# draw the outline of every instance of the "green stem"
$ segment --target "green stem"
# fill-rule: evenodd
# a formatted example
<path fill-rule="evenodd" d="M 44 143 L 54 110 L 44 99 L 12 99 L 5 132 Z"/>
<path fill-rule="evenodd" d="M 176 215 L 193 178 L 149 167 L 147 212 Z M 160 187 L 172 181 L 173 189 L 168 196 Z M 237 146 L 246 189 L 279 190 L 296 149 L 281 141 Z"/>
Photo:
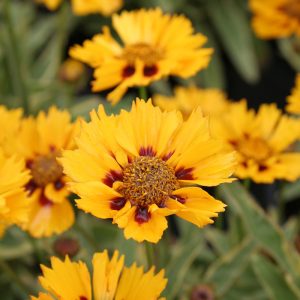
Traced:
<path fill-rule="evenodd" d="M 7 275 L 19 288 L 23 293 L 27 296 L 31 293 L 27 287 L 25 285 L 20 279 L 13 269 L 12 269 L 8 263 L 1 258 L 0 259 L 0 267 L 3 273 Z"/>
<path fill-rule="evenodd" d="M 283 196 L 283 186 L 282 182 L 279 182 L 278 191 L 278 208 L 277 206 L 278 220 L 279 224 L 283 224 L 284 223 L 285 213 L 285 200 Z"/>
<path fill-rule="evenodd" d="M 215 221 L 215 225 L 217 229 L 222 230 L 223 230 L 223 224 L 224 218 L 222 213 L 220 214 L 219 215 Z"/>
<path fill-rule="evenodd" d="M 245 189 L 249 191 L 250 189 L 251 183 L 251 179 L 248 178 L 243 180 L 243 185 L 245 188 Z"/>
<path fill-rule="evenodd" d="M 147 90 L 145 86 L 140 86 L 139 89 L 139 96 L 140 98 L 146 100 L 144 101 L 148 100 L 148 95 Z"/>
<path fill-rule="evenodd" d="M 155 261 L 154 246 L 152 243 L 146 242 L 145 243 L 145 248 L 147 260 L 149 270 L 152 266 L 156 265 L 155 264 Z"/>
<path fill-rule="evenodd" d="M 11 0 L 5 0 L 3 7 L 3 13 L 6 26 L 7 30 L 8 45 L 7 53 L 9 62 L 10 74 L 12 77 L 11 79 L 14 84 L 15 93 L 20 97 L 25 114 L 29 114 L 29 95 L 26 84 L 24 71 L 22 67 L 20 52 L 18 46 L 19 46 L 14 29 L 15 24 L 14 23 L 11 14 Z"/>
<path fill-rule="evenodd" d="M 69 4 L 65 0 L 61 6 L 61 7 L 58 18 L 57 29 L 58 50 L 58 58 L 60 62 L 63 60 L 65 45 L 66 45 L 69 28 L 70 16 L 72 15 L 69 10 L 70 10 Z"/>
<path fill-rule="evenodd" d="M 43 263 L 43 257 L 44 257 L 42 252 L 38 245 L 37 240 L 28 233 L 27 232 L 27 236 L 30 243 L 36 256 L 36 258 L 39 264 Z"/>
<path fill-rule="evenodd" d="M 223 213 L 220 213 L 215 221 L 215 225 L 217 229 L 222 230 L 224 229 L 223 224 L 224 226 L 223 222 L 224 224 L 224 218 Z M 215 191 L 215 197 L 218 199 L 222 199 L 222 195 L 219 188 L 216 188 Z"/>

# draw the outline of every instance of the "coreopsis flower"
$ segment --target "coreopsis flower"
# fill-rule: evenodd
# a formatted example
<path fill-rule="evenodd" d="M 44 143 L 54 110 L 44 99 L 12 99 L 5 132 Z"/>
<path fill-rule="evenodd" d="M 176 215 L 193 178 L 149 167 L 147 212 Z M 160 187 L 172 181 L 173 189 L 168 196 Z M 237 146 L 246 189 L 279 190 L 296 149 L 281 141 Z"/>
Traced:
<path fill-rule="evenodd" d="M 252 26 L 256 34 L 260 37 L 265 39 L 274 38 L 279 38 L 288 37 L 292 35 L 300 36 L 300 0 L 250 0 L 249 3 L 251 9 L 253 13 Z"/>
<path fill-rule="evenodd" d="M 9 146 L 10 148 L 10 140 L 14 139 L 15 136 L 19 128 L 22 115 L 22 109 L 14 109 L 10 110 L 5 107 L 6 106 L 0 105 L 0 129 L 1 127 L 0 136 L 0 146 L 5 153 L 10 151 Z"/>
<path fill-rule="evenodd" d="M 237 103 L 231 104 L 228 112 L 217 118 L 212 120 L 211 124 L 214 135 L 224 139 L 232 150 L 236 150 L 238 159 L 238 166 L 236 170 L 235 175 L 240 178 L 250 178 L 256 182 L 261 183 L 271 183 L 277 179 L 283 179 L 293 181 L 297 179 L 300 175 L 300 154 L 293 151 L 292 146 L 299 137 L 299 133 L 300 121 L 283 114 L 274 104 L 265 104 L 261 105 L 257 113 L 252 109 L 247 109 L 247 102 L 244 100 Z"/>
<path fill-rule="evenodd" d="M 154 243 L 158 241 L 167 227 L 166 216 L 174 214 L 200 227 L 213 223 L 212 217 L 217 217 L 218 213 L 224 211 L 224 203 L 215 199 L 201 188 L 194 185 L 209 186 L 215 186 L 225 182 L 231 182 L 235 157 L 233 151 L 224 151 L 222 142 L 211 138 L 208 126 L 208 119 L 202 116 L 200 109 L 194 111 L 187 121 L 183 122 L 181 114 L 175 111 L 169 112 L 162 112 L 159 108 L 152 105 L 151 101 L 146 102 L 138 99 L 133 104 L 130 112 L 122 111 L 118 116 L 106 116 L 103 106 L 99 106 L 98 112 L 92 111 L 91 116 L 91 122 L 82 125 L 81 134 L 76 140 L 79 149 L 72 151 L 65 151 L 61 160 L 67 175 L 72 179 L 71 188 L 80 198 L 77 202 L 79 208 L 99 218 L 111 218 L 120 228 L 124 228 L 125 238 L 132 238 L 140 242 L 146 240 Z"/>
<path fill-rule="evenodd" d="M 124 266 L 124 254 L 120 258 L 118 251 L 114 251 L 113 257 L 110 259 L 106 250 L 100 253 L 96 253 L 93 258 L 93 274 L 92 279 L 85 263 L 81 262 L 71 262 L 67 256 L 63 262 L 55 257 L 51 257 L 51 268 L 42 265 L 43 276 L 38 277 L 42 286 L 48 293 L 41 292 L 38 297 L 31 297 L 31 300 L 86 300 L 98 299 L 117 300 L 158 299 L 167 284 L 167 279 L 164 278 L 164 269 L 156 274 L 153 266 L 148 272 L 144 272 L 143 267 L 138 267 L 134 264 L 128 268 Z"/>
<path fill-rule="evenodd" d="M 199 33 L 195 34 L 191 22 L 185 17 L 181 15 L 176 15 L 164 14 L 159 8 L 146 10 L 142 9 L 130 12 L 124 11 L 119 15 L 115 14 L 112 18 L 112 24 L 120 39 L 121 43 L 113 38 L 108 27 L 103 27 L 103 33 L 94 36 L 92 40 L 86 40 L 82 46 L 77 45 L 69 50 L 72 57 L 88 64 L 95 69 L 94 75 L 95 79 L 92 86 L 94 92 L 101 91 L 111 88 L 116 87 L 112 92 L 108 94 L 108 98 L 113 104 L 117 103 L 129 87 L 140 86 L 147 86 L 153 81 L 158 80 L 166 76 L 173 75 L 186 78 L 196 74 L 200 70 L 208 66 L 212 52 L 212 49 L 202 47 L 208 39 L 203 35 Z"/>
<path fill-rule="evenodd" d="M 291 95 L 287 97 L 287 102 L 286 111 L 287 111 L 294 114 L 300 114 L 300 72 L 296 77 L 295 87 L 292 90 Z"/>
<path fill-rule="evenodd" d="M 103 15 L 108 16 L 120 9 L 123 4 L 123 0 L 71 0 L 72 9 L 75 15 L 86 15 L 95 13 L 99 13 Z M 49 10 L 55 10 L 59 7 L 63 0 L 36 0 L 36 2 L 44 4 Z"/>
<path fill-rule="evenodd" d="M 70 149 L 73 147 L 72 138 L 75 131 L 75 124 L 71 124 L 69 112 L 65 111 L 58 111 L 55 107 L 51 107 L 47 114 L 40 112 L 36 118 L 30 117 L 23 119 L 18 134 L 15 138 L 14 151 L 26 160 L 26 168 L 30 171 L 32 179 L 26 184 L 27 195 L 31 203 L 30 207 L 29 220 L 30 220 L 24 228 L 34 237 L 47 237 L 51 235 L 61 233 L 70 227 L 74 221 L 74 214 L 73 209 L 67 198 L 70 194 L 66 186 L 67 178 L 63 173 L 62 167 L 56 158 L 60 156 L 63 149 Z"/>
<path fill-rule="evenodd" d="M 199 106 L 202 110 L 205 115 L 217 116 L 225 111 L 228 105 L 228 101 L 225 94 L 221 90 L 215 89 L 203 89 L 192 86 L 190 87 L 179 87 L 175 88 L 175 92 L 173 96 L 154 95 L 153 99 L 155 104 L 164 110 L 170 111 L 175 109 L 180 110 L 185 118 L 189 116 L 191 112 Z"/>
<path fill-rule="evenodd" d="M 28 220 L 29 208 L 29 203 L 24 189 L 24 185 L 28 182 L 29 178 L 29 172 L 25 170 L 25 163 L 21 160 L 14 157 L 7 158 L 1 150 L 0 153 L 0 237 L 4 232 L 4 230 L 9 226 L 15 224 L 23 226 Z"/>

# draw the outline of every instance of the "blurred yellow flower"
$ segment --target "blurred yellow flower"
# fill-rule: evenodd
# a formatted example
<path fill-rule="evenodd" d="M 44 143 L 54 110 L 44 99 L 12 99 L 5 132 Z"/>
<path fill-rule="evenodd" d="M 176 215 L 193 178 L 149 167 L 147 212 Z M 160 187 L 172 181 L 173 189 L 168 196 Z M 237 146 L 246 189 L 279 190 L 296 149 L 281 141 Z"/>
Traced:
<path fill-rule="evenodd" d="M 2 151 L 0 151 L 0 235 L 1 237 L 5 229 L 5 228 L 13 224 L 24 225 L 28 221 L 29 207 L 29 202 L 27 198 L 25 193 L 24 186 L 28 181 L 30 177 L 28 171 L 25 171 L 25 165 L 23 161 L 14 157 L 6 158 Z"/>
<path fill-rule="evenodd" d="M 221 90 L 215 89 L 201 89 L 196 87 L 190 86 L 192 87 L 179 87 L 175 88 L 175 95 L 170 97 L 161 95 L 154 95 L 153 99 L 155 104 L 161 108 L 161 109 L 169 111 L 174 110 L 180 110 L 185 118 L 187 118 L 193 110 L 194 110 L 198 107 L 200 107 L 205 116 L 206 115 L 216 116 L 224 112 L 228 106 L 228 101 L 225 94 Z"/>
<path fill-rule="evenodd" d="M 202 47 L 208 39 L 200 33 L 195 34 L 191 23 L 188 19 L 181 15 L 177 15 L 163 14 L 160 8 L 146 10 L 144 9 L 129 12 L 125 11 L 118 15 L 113 15 L 112 20 L 113 26 L 117 33 L 122 43 L 121 44 L 113 38 L 108 27 L 103 27 L 103 33 L 94 36 L 92 40 L 88 40 L 84 42 L 83 47 L 78 45 L 70 49 L 70 55 L 74 58 L 86 63 L 95 68 L 93 87 L 93 92 L 102 91 L 117 86 L 112 92 L 108 94 L 108 99 L 114 104 L 120 100 L 129 87 L 149 85 L 152 81 L 160 79 L 165 76 L 171 75 L 180 76 L 186 78 L 196 74 L 200 70 L 208 66 L 212 52 L 212 49 Z"/>
<path fill-rule="evenodd" d="M 251 9 L 253 13 L 252 25 L 254 30 L 258 36 L 265 39 L 274 38 L 280 38 L 287 37 L 293 35 L 300 36 L 300 0 L 249 0 L 249 4 Z"/>
<path fill-rule="evenodd" d="M 44 4 L 49 10 L 53 10 L 57 9 L 63 0 L 34 0 L 38 3 Z"/>
<path fill-rule="evenodd" d="M 79 15 L 85 15 L 95 13 L 99 13 L 103 15 L 108 16 L 117 11 L 123 6 L 123 0 L 72 0 L 72 7 L 74 14 Z"/>
<path fill-rule="evenodd" d="M 167 284 L 167 279 L 164 278 L 164 269 L 156 274 L 153 266 L 146 274 L 141 267 L 137 267 L 135 263 L 130 268 L 124 267 L 124 254 L 120 258 L 118 251 L 114 251 L 113 257 L 110 259 L 106 250 L 100 253 L 96 253 L 93 258 L 93 273 L 92 278 L 85 263 L 81 262 L 71 262 L 67 256 L 63 262 L 55 257 L 51 257 L 51 268 L 42 265 L 43 276 L 38 277 L 42 287 L 50 293 L 48 294 L 41 292 L 37 298 L 32 296 L 31 300 L 89 300 L 95 299 L 120 300 L 128 299 L 132 300 L 145 299 L 158 299 Z"/>
<path fill-rule="evenodd" d="M 72 9 L 75 15 L 84 15 L 96 13 L 99 13 L 103 15 L 108 16 L 115 12 L 121 8 L 123 4 L 123 0 L 71 0 Z M 36 0 L 36 2 L 44 4 L 49 10 L 53 10 L 57 9 L 63 0 Z"/>
<path fill-rule="evenodd" d="M 229 111 L 218 118 L 212 120 L 211 124 L 214 135 L 219 138 L 224 138 L 230 148 L 237 151 L 238 159 L 238 166 L 235 175 L 240 178 L 250 178 L 256 182 L 261 183 L 271 183 L 277 179 L 285 179 L 291 181 L 296 180 L 300 175 L 300 153 L 293 152 L 291 146 L 295 143 L 299 136 L 300 121 L 282 114 L 275 104 L 265 104 L 261 105 L 257 113 L 252 109 L 248 110 L 246 100 L 239 101 L 241 102 L 231 104 Z"/>
<path fill-rule="evenodd" d="M 286 110 L 287 111 L 294 114 L 300 114 L 300 72 L 296 77 L 295 87 L 292 90 L 291 95 L 287 97 L 287 101 Z"/>
<path fill-rule="evenodd" d="M 111 218 L 120 228 L 124 228 L 125 238 L 132 238 L 140 242 L 145 240 L 156 243 L 161 237 L 167 226 L 166 216 L 174 214 L 200 227 L 214 222 L 211 218 L 218 216 L 218 212 L 224 211 L 224 204 L 211 196 L 197 185 L 206 186 L 215 186 L 225 182 L 230 182 L 234 180 L 228 177 L 234 172 L 235 157 L 232 151 L 224 151 L 222 142 L 211 138 L 208 126 L 208 119 L 204 117 L 199 109 L 193 112 L 187 121 L 183 122 L 181 114 L 175 111 L 169 112 L 162 112 L 158 107 L 154 107 L 150 101 L 146 102 L 137 99 L 133 104 L 130 112 L 123 110 L 118 116 L 106 116 L 103 106 L 99 106 L 98 112 L 92 111 L 91 116 L 91 122 L 82 124 L 81 134 L 77 140 L 78 149 L 73 151 L 64 151 L 62 161 L 66 174 L 72 178 L 71 188 L 81 199 L 77 200 L 78 207 L 87 212 L 99 218 Z"/>
<path fill-rule="evenodd" d="M 70 194 L 66 186 L 67 177 L 63 174 L 61 165 L 57 162 L 56 158 L 60 156 L 63 149 L 68 149 L 73 148 L 72 138 L 75 130 L 75 125 L 70 122 L 70 114 L 66 111 L 58 111 L 55 107 L 51 107 L 47 115 L 43 112 L 39 113 L 36 119 L 30 117 L 22 120 L 21 126 L 13 144 L 14 152 L 25 159 L 27 169 L 30 171 L 32 178 L 26 186 L 27 193 L 31 203 L 29 218 L 30 222 L 23 228 L 29 231 L 32 236 L 37 237 L 49 236 L 55 234 L 61 233 L 70 227 L 74 221 L 74 214 L 73 209 L 67 198 Z"/>

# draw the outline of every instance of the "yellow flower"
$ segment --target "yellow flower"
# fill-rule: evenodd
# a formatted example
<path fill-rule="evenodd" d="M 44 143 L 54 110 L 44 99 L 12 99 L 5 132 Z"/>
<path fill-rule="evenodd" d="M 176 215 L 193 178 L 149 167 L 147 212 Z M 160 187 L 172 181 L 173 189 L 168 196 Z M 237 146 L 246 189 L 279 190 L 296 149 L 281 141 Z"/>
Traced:
<path fill-rule="evenodd" d="M 30 215 L 29 216 L 30 222 L 23 228 L 29 231 L 32 236 L 36 237 L 49 236 L 56 233 L 60 233 L 69 228 L 74 223 L 74 214 L 73 209 L 67 198 L 70 194 L 66 186 L 67 179 L 62 170 L 62 166 L 57 162 L 56 158 L 60 156 L 63 149 L 69 149 L 73 148 L 72 138 L 75 130 L 75 125 L 70 122 L 70 116 L 68 112 L 64 111 L 59 111 L 53 106 L 49 111 L 47 116 L 44 112 L 40 112 L 36 119 L 30 117 L 22 120 L 20 129 L 13 146 L 16 153 L 25 159 L 27 169 L 30 171 L 32 178 L 26 186 L 27 193 L 31 203 Z"/>
<path fill-rule="evenodd" d="M 296 79 L 295 86 L 292 90 L 292 91 L 291 95 L 287 97 L 287 101 L 288 103 L 286 107 L 286 110 L 291 113 L 296 114 L 300 114 L 300 73 L 298 73 Z"/>
<path fill-rule="evenodd" d="M 300 0 L 250 0 L 249 4 L 251 9 L 253 13 L 252 25 L 256 34 L 260 37 L 265 39 L 274 38 L 279 38 L 288 37 L 292 35 L 300 36 Z"/>
<path fill-rule="evenodd" d="M 30 204 L 27 198 L 25 193 L 24 186 L 29 180 L 29 175 L 28 171 L 25 171 L 25 165 L 23 161 L 14 157 L 6 158 L 2 151 L 0 151 L 0 236 L 4 233 L 5 228 L 13 224 L 22 225 L 28 221 L 29 205 Z"/>
<path fill-rule="evenodd" d="M 70 49 L 70 55 L 74 58 L 86 63 L 95 68 L 93 87 L 93 91 L 102 91 L 117 86 L 112 92 L 108 94 L 108 98 L 113 104 L 117 103 L 129 87 L 140 86 L 147 86 L 153 81 L 157 80 L 169 75 L 180 76 L 186 78 L 196 74 L 200 70 L 208 66 L 213 49 L 202 48 L 208 39 L 200 33 L 194 35 L 194 30 L 190 21 L 182 15 L 177 15 L 163 14 L 160 8 L 146 10 L 142 9 L 130 12 L 125 11 L 118 15 L 113 15 L 112 20 L 113 26 L 117 33 L 122 43 L 121 44 L 113 38 L 108 27 L 103 27 L 103 33 L 94 36 L 92 40 L 88 40 L 84 42 L 83 46 L 76 46 Z"/>
<path fill-rule="evenodd" d="M 192 87 L 179 87 L 175 88 L 175 95 L 171 97 L 160 95 L 155 95 L 153 99 L 155 104 L 164 110 L 170 111 L 175 109 L 180 110 L 185 118 L 189 116 L 191 112 L 199 106 L 202 110 L 205 115 L 217 116 L 225 111 L 228 106 L 228 101 L 225 94 L 221 91 L 217 89 L 201 89 L 196 87 L 190 86 Z"/>
<path fill-rule="evenodd" d="M 154 267 L 144 274 L 143 267 L 137 267 L 135 263 L 130 268 L 124 267 L 124 254 L 120 258 L 118 251 L 114 251 L 113 257 L 110 260 L 106 250 L 100 253 L 96 253 L 93 258 L 93 275 L 92 279 L 85 263 L 81 262 L 71 262 L 67 256 L 64 262 L 55 257 L 51 257 L 51 269 L 42 265 L 43 276 L 39 278 L 40 283 L 50 294 L 40 293 L 38 297 L 31 297 L 31 300 L 93 300 L 98 300 L 102 299 L 111 300 L 124 300 L 157 299 L 167 284 L 167 279 L 164 278 L 164 269 L 157 274 L 154 273 Z"/>
<path fill-rule="evenodd" d="M 45 5 L 49 10 L 56 10 L 59 6 L 63 0 L 36 0 L 37 3 L 41 3 Z"/>
<path fill-rule="evenodd" d="M 74 14 L 79 15 L 85 15 L 95 13 L 99 13 L 103 15 L 108 16 L 117 11 L 121 8 L 123 4 L 123 0 L 72 0 L 72 7 Z"/>
<path fill-rule="evenodd" d="M 240 178 L 250 178 L 256 182 L 261 183 L 270 183 L 277 179 L 285 179 L 291 181 L 296 180 L 300 175 L 300 153 L 295 153 L 291 147 L 296 141 L 299 135 L 299 130 L 300 122 L 283 114 L 274 104 L 265 104 L 261 105 L 257 113 L 252 109 L 247 110 L 247 102 L 244 100 L 237 103 L 232 103 L 227 113 L 212 121 L 212 129 L 216 137 L 223 137 L 227 142 L 229 147 L 237 151 L 238 157 L 238 166 L 235 174 Z"/>
<path fill-rule="evenodd" d="M 123 0 L 71 0 L 72 8 L 74 14 L 79 15 L 84 15 L 96 13 L 99 13 L 103 15 L 108 16 L 120 9 L 123 4 Z M 49 10 L 56 10 L 59 6 L 63 0 L 36 0 L 36 2 L 44 4 Z"/>
<path fill-rule="evenodd" d="M 103 106 L 99 106 L 98 112 L 92 111 L 91 116 L 91 122 L 83 124 L 80 137 L 76 140 L 79 149 L 72 151 L 65 151 L 61 160 L 66 174 L 72 178 L 71 188 L 81 199 L 77 200 L 77 206 L 99 218 L 111 218 L 120 228 L 124 228 L 125 238 L 132 238 L 140 242 L 145 240 L 156 243 L 161 237 L 167 226 L 166 216 L 174 214 L 200 227 L 213 223 L 212 217 L 217 217 L 217 213 L 224 211 L 224 204 L 211 196 L 197 185 L 208 186 L 215 186 L 224 182 L 230 182 L 234 179 L 228 177 L 232 174 L 235 158 L 232 151 L 224 151 L 222 142 L 211 138 L 208 127 L 208 119 L 202 116 L 200 109 L 193 112 L 188 120 L 184 123 L 179 112 L 162 112 L 158 107 L 154 107 L 150 101 L 146 102 L 137 99 L 133 104 L 130 112 L 122 111 L 118 116 L 106 116 Z"/>
<path fill-rule="evenodd" d="M 10 152 L 10 142 L 15 136 L 19 128 L 22 115 L 22 109 L 17 109 L 9 110 L 4 106 L 0 106 L 0 129 L 1 127 L 0 136 L 0 146 L 5 153 Z"/>

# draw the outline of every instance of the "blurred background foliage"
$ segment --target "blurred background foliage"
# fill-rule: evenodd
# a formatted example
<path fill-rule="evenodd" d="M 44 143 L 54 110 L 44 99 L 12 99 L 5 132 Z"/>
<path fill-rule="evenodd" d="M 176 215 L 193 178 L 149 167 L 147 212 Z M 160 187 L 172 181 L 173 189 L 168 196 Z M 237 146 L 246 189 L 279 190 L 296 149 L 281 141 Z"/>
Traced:
<path fill-rule="evenodd" d="M 283 300 L 300 299 L 300 229 L 299 210 L 300 182 L 286 184 L 250 185 L 255 198 L 238 183 L 221 186 L 214 193 L 229 205 L 225 216 L 219 218 L 215 225 L 201 230 L 184 221 L 173 220 L 166 236 L 157 246 L 154 258 L 158 268 L 165 267 L 169 281 L 165 293 L 168 299 L 183 299 L 262 300 L 266 299 Z M 138 95 L 133 88 L 119 105 L 112 107 L 106 102 L 102 94 L 91 94 L 89 83 L 93 72 L 85 67 L 84 75 L 74 81 L 68 81 L 63 72 L 62 64 L 68 56 L 68 48 L 75 43 L 81 43 L 100 31 L 102 25 L 110 23 L 110 19 L 95 15 L 84 17 L 73 16 L 67 2 L 57 12 L 50 12 L 29 0 L 11 1 L 13 6 L 10 14 L 5 10 L 4 1 L 0 1 L 0 102 L 12 108 L 23 104 L 19 100 L 25 97 L 29 100 L 29 111 L 33 114 L 54 104 L 69 108 L 73 115 L 87 117 L 90 110 L 103 103 L 108 112 L 117 112 L 122 108 L 128 108 L 132 99 Z M 124 9 L 159 6 L 168 12 L 185 14 L 191 19 L 196 30 L 204 33 L 208 38 L 207 45 L 215 49 L 212 61 L 208 68 L 195 77 L 184 81 L 174 78 L 153 83 L 149 88 L 149 95 L 156 93 L 171 94 L 175 85 L 192 83 L 202 87 L 214 87 L 224 89 L 231 99 L 247 98 L 250 107 L 256 107 L 263 102 L 275 102 L 282 106 L 293 85 L 295 72 L 300 70 L 299 46 L 293 38 L 274 41 L 263 41 L 255 37 L 250 25 L 250 14 L 246 0 L 127 0 Z M 66 246 L 72 245 L 76 259 L 88 260 L 94 252 L 105 248 L 118 249 L 125 254 L 128 264 L 136 260 L 146 266 L 144 244 L 138 245 L 133 241 L 124 239 L 123 232 L 108 223 L 78 212 L 78 221 L 73 228 L 61 236 L 45 239 L 33 240 L 25 233 L 16 228 L 9 231 L 0 243 L 0 264 L 4 271 L 7 261 L 21 276 L 19 280 L 0 272 L 0 299 L 26 299 L 24 290 L 36 294 L 39 263 L 47 263 L 50 255 L 62 253 Z M 280 205 L 281 215 L 277 214 Z M 66 237 L 70 242 L 64 243 Z"/>

